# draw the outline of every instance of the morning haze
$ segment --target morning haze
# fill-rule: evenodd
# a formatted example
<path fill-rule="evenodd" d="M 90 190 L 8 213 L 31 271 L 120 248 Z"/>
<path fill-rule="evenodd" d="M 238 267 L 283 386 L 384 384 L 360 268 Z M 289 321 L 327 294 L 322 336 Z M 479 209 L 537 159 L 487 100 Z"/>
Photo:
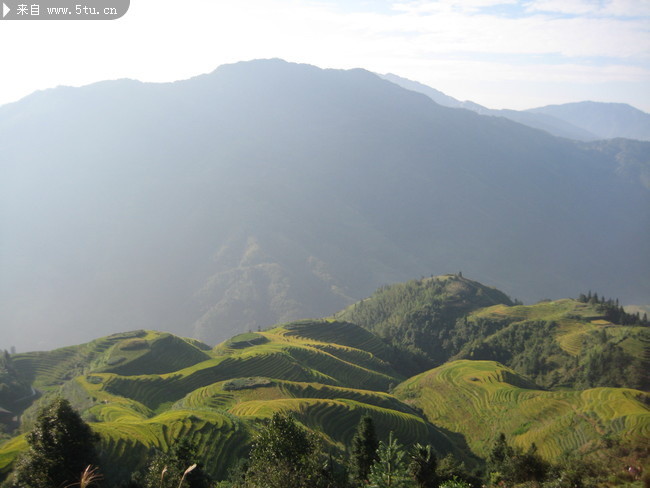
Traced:
<path fill-rule="evenodd" d="M 409 91 L 362 69 L 330 70 L 272 59 L 226 65 L 209 74 L 179 82 L 155 84 L 124 80 L 38 92 L 18 102 L 0 107 L 0 143 L 4 175 L 0 184 L 2 235 L 0 294 L 0 321 L 4 325 L 0 348 L 49 349 L 120 331 L 144 328 L 171 331 L 214 344 L 234 334 L 298 318 L 328 315 L 371 293 L 377 286 L 422 275 L 461 271 L 527 302 L 573 295 L 592 288 L 628 303 L 647 303 L 650 287 L 647 277 L 650 199 L 647 159 L 650 143 L 627 139 L 576 142 L 507 119 L 439 105 L 422 94 Z"/>

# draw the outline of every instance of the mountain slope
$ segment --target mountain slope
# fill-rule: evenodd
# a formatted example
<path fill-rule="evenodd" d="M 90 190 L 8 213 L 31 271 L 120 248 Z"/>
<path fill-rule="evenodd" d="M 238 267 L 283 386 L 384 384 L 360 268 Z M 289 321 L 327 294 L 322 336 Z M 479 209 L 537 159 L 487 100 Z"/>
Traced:
<path fill-rule="evenodd" d="M 0 348 L 43 349 L 79 342 L 120 330 L 147 329 L 166 330 L 214 344 L 235 334 L 302 317 L 330 315 L 380 286 L 424 273 L 462 270 L 528 301 L 594 287 L 628 302 L 645 303 L 650 290 L 646 274 L 648 230 L 650 191 L 637 180 L 618 173 L 617 148 L 605 151 L 559 139 L 507 120 L 439 106 L 422 95 L 401 88 L 363 70 L 337 71 L 268 60 L 224 66 L 210 74 L 177 83 L 147 84 L 125 80 L 41 92 L 0 108 L 0 232 L 11 237 L 0 242 L 0 319 L 4 327 Z M 647 155 L 648 144 L 637 149 Z"/>
<path fill-rule="evenodd" d="M 459 320 L 475 310 L 497 304 L 511 305 L 512 301 L 500 291 L 486 286 L 458 275 L 444 275 L 382 287 L 367 299 L 356 303 L 335 315 L 339 319 L 355 323 L 371 331 L 393 345 L 416 353 L 415 364 L 408 369 L 412 375 L 428 367 L 441 364 L 458 352 L 461 345 L 453 336 Z"/>
<path fill-rule="evenodd" d="M 457 275 L 444 275 L 382 287 L 370 297 L 347 308 L 335 315 L 337 319 L 353 322 L 377 334 L 404 354 L 396 362 L 405 374 L 412 375 L 454 359 L 488 360 L 500 362 L 544 387 L 586 388 L 599 386 L 631 388 L 650 391 L 650 327 L 631 316 L 622 321 L 613 303 L 587 300 L 564 299 L 540 302 L 534 305 L 514 304 L 503 292 Z"/>
<path fill-rule="evenodd" d="M 567 299 L 527 306 L 504 307 L 499 305 L 476 311 L 459 323 L 456 332 L 458 337 L 464 344 L 456 358 L 500 361 L 545 387 L 565 387 L 582 388 L 602 386 L 635 388 L 646 391 L 650 390 L 650 327 L 646 326 L 623 325 L 612 323 L 600 306 Z"/>
<path fill-rule="evenodd" d="M 623 138 L 650 141 L 650 115 L 626 104 L 587 101 L 554 105 L 519 111 L 506 109 L 490 109 L 470 101 L 460 101 L 426 85 L 392 74 L 381 75 L 381 77 L 406 89 L 424 94 L 440 105 L 455 108 L 464 108 L 483 115 L 503 117 L 534 128 L 543 130 L 556 136 L 583 141 L 592 141 L 603 139 Z"/>
<path fill-rule="evenodd" d="M 620 469 L 621 457 L 638 462 L 647 457 L 650 424 L 649 395 L 640 391 L 628 389 L 601 388 L 578 391 L 544 391 L 512 370 L 494 362 L 465 360 L 451 362 L 410 379 L 394 390 L 397 397 L 414 406 L 421 408 L 429 421 L 464 435 L 472 449 L 481 456 L 486 457 L 500 432 L 505 433 L 513 444 L 526 450 L 534 442 L 543 458 L 556 461 L 578 451 L 583 456 L 590 456 L 616 470 Z"/>
<path fill-rule="evenodd" d="M 470 101 L 460 101 L 426 85 L 392 74 L 380 75 L 385 79 L 409 90 L 424 94 L 440 105 L 455 108 L 462 108 L 473 111 L 482 115 L 503 117 L 528 126 L 545 131 L 556 136 L 583 141 L 589 141 L 601 138 L 597 135 L 585 129 L 581 126 L 573 124 L 564 119 L 542 111 L 520 111 L 504 109 L 490 109 Z M 623 137 L 622 133 L 612 137 Z"/>
<path fill-rule="evenodd" d="M 302 321 L 279 326 L 263 332 L 243 334 L 223 343 L 211 351 L 202 347 L 190 352 L 193 345 L 182 339 L 151 331 L 140 331 L 98 339 L 91 343 L 43 353 L 17 355 L 15 363 L 19 374 L 31 378 L 32 385 L 43 385 L 44 398 L 33 404 L 23 417 L 22 430 L 28 430 L 38 406 L 57 393 L 68 398 L 100 435 L 102 471 L 111 483 L 127 479 L 132 472 L 143 467 L 153 449 L 166 450 L 177 438 L 184 437 L 196 443 L 203 462 L 212 475 L 223 478 L 231 466 L 248 452 L 253 433 L 259 426 L 259 420 L 279 411 L 291 414 L 305 426 L 319 433 L 333 451 L 343 451 L 350 443 L 360 418 L 366 414 L 372 415 L 382 438 L 392 431 L 404 442 L 433 442 L 440 454 L 452 452 L 472 465 L 479 461 L 467 452 L 461 437 L 444 432 L 428 422 L 416 411 L 384 391 L 403 379 L 382 356 L 391 352 L 381 340 L 356 325 L 329 321 Z M 7 474 L 16 455 L 26 447 L 24 436 L 18 436 L 0 445 L 0 477 Z M 154 356 L 145 352 L 155 349 L 158 357 L 176 361 L 183 355 L 189 366 L 164 373 L 147 374 L 156 364 Z M 73 358 L 76 369 L 72 371 L 65 367 L 64 355 Z M 134 354 L 114 364 L 111 358 L 130 352 Z"/>

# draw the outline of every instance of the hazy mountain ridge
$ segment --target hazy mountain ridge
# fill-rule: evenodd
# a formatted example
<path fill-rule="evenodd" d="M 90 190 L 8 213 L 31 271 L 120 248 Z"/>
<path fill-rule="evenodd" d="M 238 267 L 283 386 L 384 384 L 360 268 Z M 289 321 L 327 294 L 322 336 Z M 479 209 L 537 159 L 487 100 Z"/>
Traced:
<path fill-rule="evenodd" d="M 608 139 L 620 137 L 650 141 L 650 115 L 627 104 L 617 103 L 601 103 L 589 101 L 570 103 L 559 105 L 551 105 L 528 110 L 533 113 L 551 115 L 592 132 L 602 139 Z"/>
<path fill-rule="evenodd" d="M 469 109 L 482 115 L 501 116 L 534 128 L 540 129 L 560 137 L 584 141 L 590 141 L 602 139 L 625 138 L 650 141 L 650 115 L 626 104 L 588 101 L 547 106 L 525 110 L 491 109 L 470 101 L 460 101 L 424 84 L 403 78 L 393 74 L 385 74 L 383 78 L 407 89 L 425 94 L 437 103 L 448 107 Z"/>
<path fill-rule="evenodd" d="M 8 329 L 0 347 L 26 349 L 25 327 L 39 327 L 40 349 L 66 343 L 60 331 L 73 328 L 86 339 L 117 330 L 156 328 L 199 337 L 213 344 L 235 333 L 302 316 L 325 316 L 372 292 L 378 285 L 403 280 L 424 271 L 461 269 L 528 300 L 565 295 L 592 286 L 631 302 L 644 303 L 650 291 L 644 270 L 648 229 L 638 224 L 648 219 L 650 193 L 639 181 L 618 174 L 617 147 L 602 150 L 555 138 L 507 120 L 439 106 L 420 94 L 407 91 L 362 70 L 336 71 L 270 60 L 224 66 L 208 75 L 170 84 L 149 84 L 124 80 L 43 92 L 0 108 L 0 146 L 3 156 L 0 192 L 2 232 L 12 238 L 1 243 L 0 318 Z"/>

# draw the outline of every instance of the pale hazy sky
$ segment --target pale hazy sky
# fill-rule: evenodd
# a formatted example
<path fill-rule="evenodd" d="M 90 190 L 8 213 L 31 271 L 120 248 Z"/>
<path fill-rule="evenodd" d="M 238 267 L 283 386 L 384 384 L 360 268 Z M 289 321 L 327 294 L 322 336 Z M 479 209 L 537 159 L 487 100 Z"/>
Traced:
<path fill-rule="evenodd" d="M 127 15 L 116 21 L 0 21 L 0 104 L 14 101 L 36 90 L 62 85 L 78 86 L 106 79 L 131 78 L 147 81 L 171 81 L 209 72 L 222 64 L 251 59 L 276 57 L 326 68 L 362 68 L 381 73 L 391 72 L 429 85 L 456 98 L 473 101 L 489 107 L 522 109 L 554 103 L 587 100 L 628 103 L 650 113 L 650 0 L 458 0 L 376 1 L 352 0 L 133 0 Z"/>

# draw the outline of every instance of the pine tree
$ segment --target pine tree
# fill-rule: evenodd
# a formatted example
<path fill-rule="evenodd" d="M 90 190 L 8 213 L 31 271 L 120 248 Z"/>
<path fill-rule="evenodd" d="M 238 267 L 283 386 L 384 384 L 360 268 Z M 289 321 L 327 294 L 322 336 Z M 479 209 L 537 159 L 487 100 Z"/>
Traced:
<path fill-rule="evenodd" d="M 437 457 L 431 445 L 423 446 L 417 442 L 412 448 L 410 452 L 410 458 L 409 471 L 418 488 L 434 488 L 438 486 L 438 479 L 436 474 L 437 464 Z"/>
<path fill-rule="evenodd" d="M 379 445 L 376 436 L 373 420 L 369 415 L 364 415 L 357 426 L 357 430 L 352 440 L 350 467 L 353 482 L 360 484 L 367 481 L 370 468 L 377 457 L 377 449 Z"/>
<path fill-rule="evenodd" d="M 371 467 L 368 479 L 370 488 L 406 488 L 414 486 L 408 475 L 408 471 L 405 460 L 405 453 L 401 446 L 390 431 L 388 443 L 380 442 L 377 451 L 377 459 Z"/>
<path fill-rule="evenodd" d="M 507 444 L 505 433 L 500 433 L 488 457 L 487 472 L 491 474 L 498 474 L 501 476 L 507 477 L 510 470 L 510 461 L 514 454 L 513 449 Z"/>
<path fill-rule="evenodd" d="M 88 466 L 96 463 L 96 455 L 94 446 L 98 438 L 72 407 L 68 401 L 62 398 L 56 398 L 53 402 L 42 409 L 38 415 L 34 428 L 27 434 L 26 439 L 29 447 L 25 454 L 18 460 L 14 469 L 14 477 L 13 486 L 23 488 L 49 488 L 70 485 L 79 479 L 81 475 Z"/>

